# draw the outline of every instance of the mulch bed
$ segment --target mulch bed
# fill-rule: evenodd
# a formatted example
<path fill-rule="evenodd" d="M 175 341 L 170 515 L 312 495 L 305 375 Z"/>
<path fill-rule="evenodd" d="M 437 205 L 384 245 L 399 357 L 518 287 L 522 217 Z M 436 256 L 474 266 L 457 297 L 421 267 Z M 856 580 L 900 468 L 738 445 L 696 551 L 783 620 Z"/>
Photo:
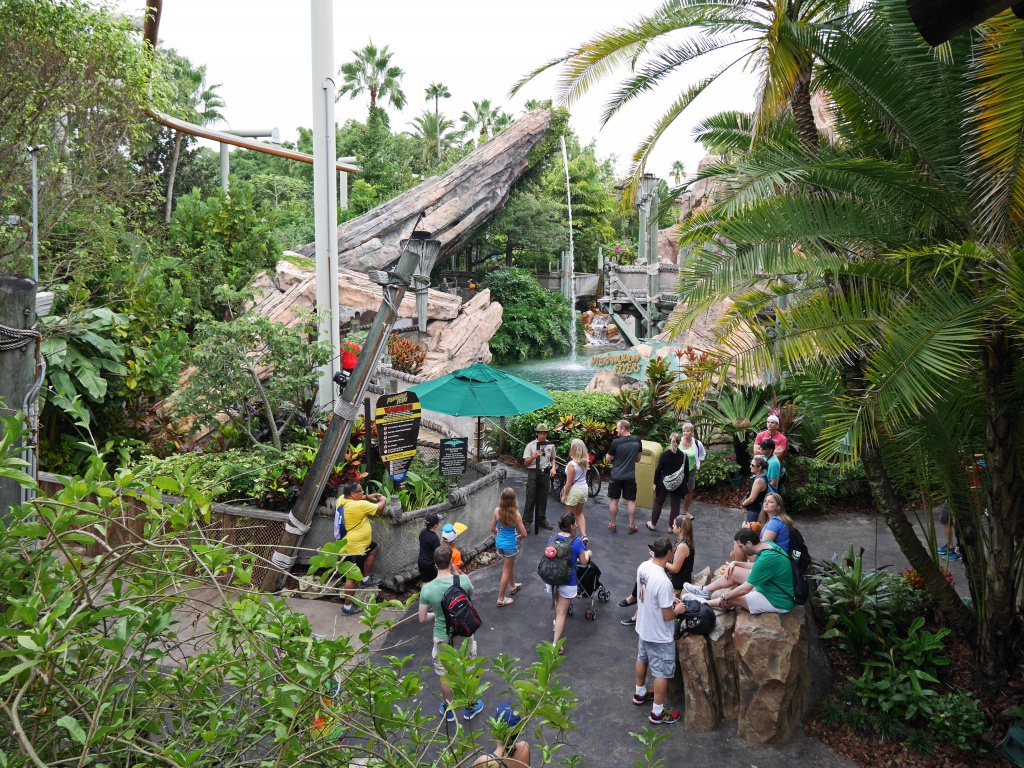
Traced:
<path fill-rule="evenodd" d="M 1005 768 L 1009 765 L 1001 755 L 1001 741 L 1016 720 L 1001 717 L 1000 713 L 1009 707 L 1024 705 L 1024 691 L 1009 686 L 1006 681 L 995 681 L 981 676 L 975 671 L 972 647 L 960 638 L 948 638 L 945 653 L 952 661 L 939 677 L 950 688 L 970 691 L 978 698 L 992 726 L 985 738 L 987 752 L 965 751 L 934 741 L 934 752 L 929 755 L 918 754 L 905 744 L 882 739 L 878 735 L 860 733 L 845 724 L 825 724 L 813 712 L 804 725 L 804 732 L 836 750 L 858 765 L 870 768 L 881 766 L 904 766 L 908 768 Z M 823 641 L 825 649 L 833 668 L 837 687 L 850 676 L 858 677 L 862 670 L 835 641 Z"/>

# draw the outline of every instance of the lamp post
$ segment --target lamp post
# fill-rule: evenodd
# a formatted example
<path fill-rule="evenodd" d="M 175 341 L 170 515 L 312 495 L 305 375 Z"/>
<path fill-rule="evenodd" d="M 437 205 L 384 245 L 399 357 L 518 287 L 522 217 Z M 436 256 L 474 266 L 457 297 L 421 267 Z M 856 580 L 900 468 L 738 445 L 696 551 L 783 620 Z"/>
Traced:
<path fill-rule="evenodd" d="M 27 147 L 31 160 L 32 188 L 32 244 L 33 266 L 33 279 L 38 287 L 39 280 L 38 269 L 38 191 L 39 187 L 38 174 L 38 161 L 37 156 L 40 151 L 46 149 L 46 145 L 41 144 Z"/>

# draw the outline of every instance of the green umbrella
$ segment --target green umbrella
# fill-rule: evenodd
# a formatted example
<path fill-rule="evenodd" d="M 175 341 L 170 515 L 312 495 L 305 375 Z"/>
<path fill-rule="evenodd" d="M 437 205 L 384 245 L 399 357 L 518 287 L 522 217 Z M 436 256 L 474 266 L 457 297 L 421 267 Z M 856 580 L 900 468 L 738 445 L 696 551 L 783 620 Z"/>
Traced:
<path fill-rule="evenodd" d="M 484 364 L 476 364 L 438 379 L 410 388 L 418 397 L 422 408 L 450 415 L 483 417 L 518 415 L 531 412 L 553 404 L 553 399 L 544 388 Z"/>
<path fill-rule="evenodd" d="M 423 409 L 456 416 L 478 416 L 477 454 L 479 457 L 479 418 L 518 415 L 528 413 L 553 404 L 553 399 L 544 388 L 484 364 L 476 364 L 435 380 L 410 388 L 417 396 Z"/>

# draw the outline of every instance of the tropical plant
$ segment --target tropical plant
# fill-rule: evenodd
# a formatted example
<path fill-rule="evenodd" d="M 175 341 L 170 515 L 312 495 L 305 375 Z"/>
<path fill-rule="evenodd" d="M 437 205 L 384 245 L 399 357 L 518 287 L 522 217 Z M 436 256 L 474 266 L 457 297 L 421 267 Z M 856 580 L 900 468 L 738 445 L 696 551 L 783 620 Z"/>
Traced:
<path fill-rule="evenodd" d="M 387 345 L 388 353 L 391 358 L 391 364 L 396 370 L 411 374 L 417 374 L 422 370 L 423 362 L 428 351 L 414 341 L 401 336 L 393 332 L 388 338 Z"/>
<path fill-rule="evenodd" d="M 228 323 L 206 323 L 197 329 L 198 346 L 191 357 L 195 369 L 185 386 L 173 399 L 175 410 L 193 419 L 193 429 L 216 429 L 224 418 L 242 432 L 254 446 L 261 447 L 268 438 L 275 450 L 282 450 L 284 436 L 299 414 L 314 408 L 320 367 L 329 359 L 331 352 L 326 342 L 310 341 L 301 324 L 299 328 L 290 328 L 254 312 Z"/>
<path fill-rule="evenodd" d="M 927 718 L 932 715 L 932 701 L 936 695 L 936 691 L 925 686 L 939 682 L 933 675 L 914 669 L 899 669 L 893 664 L 888 664 L 869 662 L 859 678 L 849 677 L 855 688 L 857 697 L 865 708 L 878 710 L 883 713 L 892 713 L 903 718 L 907 721 L 912 721 L 919 716 Z"/>
<path fill-rule="evenodd" d="M 675 411 L 668 402 L 669 390 L 676 377 L 665 357 L 652 356 L 647 364 L 644 383 L 636 389 L 622 388 L 613 395 L 624 419 L 630 422 L 632 433 L 642 438 L 666 444 L 672 431 L 678 428 L 678 420 Z"/>
<path fill-rule="evenodd" d="M 502 110 L 496 105 L 492 105 L 490 98 L 479 101 L 472 101 L 472 111 L 464 111 L 459 118 L 463 125 L 463 133 L 471 136 L 475 133 L 478 137 L 476 144 L 482 145 L 487 142 L 490 136 L 495 130 L 496 122 L 500 121 L 504 122 Z"/>
<path fill-rule="evenodd" d="M 630 24 L 606 31 L 532 71 L 512 88 L 513 94 L 536 76 L 553 67 L 561 66 L 556 93 L 561 104 L 574 104 L 606 76 L 626 66 L 630 73 L 608 99 L 601 117 L 603 125 L 631 101 L 653 89 L 685 65 L 708 55 L 726 54 L 725 65 L 717 65 L 710 74 L 683 89 L 664 114 L 660 116 L 633 156 L 632 179 L 635 183 L 645 172 L 646 163 L 659 139 L 696 98 L 736 65 L 753 61 L 759 78 L 754 137 L 783 113 L 792 114 L 803 146 L 811 150 L 820 142 L 810 102 L 815 53 L 809 46 L 801 44 L 799 33 L 817 28 L 821 23 L 845 17 L 849 0 L 829 0 L 819 3 L 805 3 L 794 0 L 776 3 L 717 3 L 712 0 L 671 0 L 660 5 L 653 13 L 642 15 Z"/>
<path fill-rule="evenodd" d="M 491 293 L 491 299 L 503 306 L 502 323 L 489 343 L 496 362 L 519 360 L 563 354 L 569 351 L 569 324 L 575 321 L 575 315 L 563 295 L 544 291 L 533 275 L 520 268 L 502 268 L 489 273 L 485 284 Z"/>
<path fill-rule="evenodd" d="M 786 496 L 787 511 L 804 514 L 815 514 L 828 511 L 830 502 L 850 497 L 867 491 L 867 484 L 863 469 L 859 466 L 826 461 L 798 456 L 786 458 L 785 463 L 790 479 Z"/>
<path fill-rule="evenodd" d="M 405 73 L 401 68 L 391 64 L 392 53 L 387 46 L 379 47 L 371 41 L 361 49 L 352 51 L 355 60 L 342 64 L 338 73 L 344 76 L 344 83 L 338 92 L 337 99 L 348 92 L 352 100 L 366 92 L 370 97 L 370 113 L 378 106 L 378 101 L 382 102 L 387 101 L 399 111 L 405 106 L 406 97 L 400 86 L 400 82 Z"/>
<path fill-rule="evenodd" d="M 408 755 L 430 755 L 419 764 L 468 763 L 486 740 L 498 739 L 494 725 L 447 732 L 412 701 L 425 689 L 427 670 L 412 659 L 374 651 L 391 627 L 387 609 L 408 609 L 402 604 L 367 602 L 360 637 L 317 638 L 306 619 L 277 597 L 250 593 L 254 572 L 267 564 L 244 547 L 230 546 L 219 533 L 211 533 L 211 496 L 194 488 L 189 471 L 143 481 L 128 470 L 106 480 L 99 461 L 83 476 L 67 480 L 57 493 L 8 509 L 0 542 L 0 584 L 6 609 L 0 615 L 0 698 L 5 728 L 0 729 L 0 753 L 6 766 L 30 766 L 81 763 L 195 765 L 212 760 L 225 765 L 259 762 L 343 768 L 373 753 L 376 764 L 393 768 L 409 765 Z M 528 725 L 553 736 L 570 731 L 575 698 L 558 672 L 562 659 L 551 644 L 543 644 L 538 660 L 527 665 L 503 655 L 470 659 L 465 648 L 446 646 L 439 654 L 458 707 L 468 706 L 491 684 L 482 677 L 490 673 Z M 35 486 L 17 467 L 19 424 L 11 417 L 0 431 L 0 475 Z M 198 589 L 209 595 L 200 626 L 181 634 L 176 625 Z M 80 548 L 100 544 L 102 557 L 82 557 Z M 175 507 L 161 502 L 164 493 L 183 497 Z M 559 744 L 544 743 L 548 756 Z M 36 721 L 46 712 L 46 727 Z"/>
<path fill-rule="evenodd" d="M 1005 14 L 990 21 L 978 36 L 957 38 L 937 56 L 919 39 L 899 2 L 879 0 L 832 24 L 810 27 L 782 24 L 778 33 L 823 61 L 822 79 L 833 96 L 838 138 L 810 154 L 791 140 L 792 126 L 742 156 L 706 169 L 699 178 L 719 180 L 731 193 L 685 223 L 681 238 L 693 254 L 684 265 L 680 289 L 688 298 L 687 310 L 670 321 L 670 329 L 682 328 L 692 316 L 728 295 L 738 300 L 717 332 L 742 326 L 752 336 L 716 361 L 708 383 L 727 370 L 740 371 L 739 378 L 798 373 L 801 399 L 825 419 L 818 455 L 862 463 L 876 502 L 900 546 L 946 618 L 961 634 L 978 637 L 979 668 L 990 676 L 1013 666 L 1019 627 L 1014 621 L 1024 563 L 1015 531 L 1022 507 L 1019 432 L 1024 415 L 1017 365 L 1024 266 L 1019 128 L 1024 118 L 1016 107 L 1021 62 L 1009 53 L 1024 36 L 1021 25 Z M 954 591 L 906 516 L 892 478 L 915 469 L 942 479 L 964 550 L 975 614 Z M 978 451 L 985 453 L 988 485 L 975 493 L 964 471 Z"/>
<path fill-rule="evenodd" d="M 458 135 L 454 128 L 454 122 L 437 113 L 432 113 L 425 110 L 421 115 L 413 119 L 414 129 L 410 135 L 419 142 L 421 149 L 421 159 L 425 161 L 432 158 L 440 161 L 442 157 L 454 144 Z"/>
<path fill-rule="evenodd" d="M 929 731 L 940 741 L 951 744 L 960 750 L 971 750 L 976 748 L 981 738 L 989 726 L 986 715 L 979 701 L 970 691 L 957 691 L 938 695 L 930 702 L 931 714 L 927 722 Z"/>
<path fill-rule="evenodd" d="M 514 444 L 510 450 L 513 455 L 521 455 L 522 448 L 535 437 L 535 425 L 542 420 L 550 425 L 557 425 L 565 415 L 571 414 L 575 422 L 581 425 L 591 422 L 612 425 L 621 417 L 619 409 L 613 396 L 607 393 L 575 391 L 550 391 L 554 403 L 532 413 L 513 417 L 507 420 L 506 429 Z M 573 430 L 556 430 L 548 435 L 555 444 L 558 455 L 564 457 L 568 455 L 568 449 L 573 438 L 581 436 Z M 595 449 L 599 444 L 592 445 L 588 442 L 588 448 Z M 594 451 L 599 454 L 599 458 L 603 458 L 604 452 Z"/>
<path fill-rule="evenodd" d="M 674 182 L 677 186 L 681 185 L 682 181 L 685 176 L 685 167 L 682 161 L 677 160 L 672 163 L 670 174 Z"/>
<path fill-rule="evenodd" d="M 439 109 L 439 101 L 443 98 L 451 98 L 451 94 L 447 86 L 441 83 L 432 83 L 425 90 L 427 101 L 433 99 L 435 104 L 434 117 L 434 125 L 438 127 L 442 124 Z M 437 158 L 440 162 L 441 156 L 441 143 L 438 139 L 437 146 Z M 440 136 L 443 132 L 439 129 L 435 131 L 435 135 Z M 454 122 L 448 125 L 453 126 Z"/>
<path fill-rule="evenodd" d="M 748 388 L 728 388 L 723 389 L 708 399 L 696 404 L 695 425 L 702 429 L 706 437 L 705 441 L 710 443 L 721 437 L 731 441 L 737 465 L 744 471 L 749 467 L 751 456 L 748 446 L 757 432 L 757 425 L 763 422 L 767 414 L 761 402 L 762 394 L 759 390 Z"/>

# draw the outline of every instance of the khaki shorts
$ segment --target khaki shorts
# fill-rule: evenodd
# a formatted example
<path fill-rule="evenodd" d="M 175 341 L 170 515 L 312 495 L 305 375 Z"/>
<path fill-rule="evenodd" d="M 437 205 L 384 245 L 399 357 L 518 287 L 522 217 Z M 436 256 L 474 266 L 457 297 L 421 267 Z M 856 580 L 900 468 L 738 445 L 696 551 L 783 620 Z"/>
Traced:
<path fill-rule="evenodd" d="M 439 646 L 449 644 L 449 640 L 443 638 L 433 637 L 432 654 L 433 667 L 436 674 L 443 677 L 446 673 L 443 665 L 438 657 Z M 469 638 L 468 657 L 474 659 L 477 655 L 477 644 L 475 638 Z M 462 643 L 456 642 L 456 647 Z M 462 637 L 457 640 L 461 641 Z"/>
<path fill-rule="evenodd" d="M 564 503 L 565 506 L 573 506 L 584 503 L 586 500 L 588 495 L 588 491 L 586 487 L 573 487 L 567 494 Z"/>

